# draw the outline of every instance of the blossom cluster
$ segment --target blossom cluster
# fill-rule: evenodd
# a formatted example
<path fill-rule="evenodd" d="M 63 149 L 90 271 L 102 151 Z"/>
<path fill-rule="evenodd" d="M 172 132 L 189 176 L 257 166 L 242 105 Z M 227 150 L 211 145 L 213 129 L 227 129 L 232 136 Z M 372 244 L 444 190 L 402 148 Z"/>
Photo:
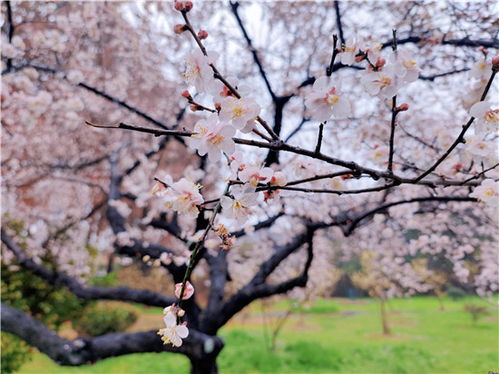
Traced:
<path fill-rule="evenodd" d="M 421 70 L 410 51 L 392 51 L 388 64 L 385 58 L 381 57 L 381 45 L 371 41 L 361 43 L 351 38 L 339 49 L 341 63 L 345 65 L 351 65 L 357 62 L 366 61 L 367 65 L 365 70 L 361 75 L 360 82 L 367 93 L 387 99 L 397 95 L 398 90 L 405 85 L 415 81 L 418 77 Z M 352 106 L 350 100 L 342 93 L 340 80 L 335 77 L 323 76 L 316 79 L 311 91 L 307 96 L 305 102 L 313 119 L 320 121 L 326 121 L 332 118 L 339 119 L 349 117 L 352 113 Z"/>
<path fill-rule="evenodd" d="M 164 315 L 163 320 L 165 324 L 165 328 L 160 329 L 157 333 L 161 338 L 164 344 L 171 344 L 176 347 L 179 347 L 183 344 L 182 339 L 186 339 L 189 334 L 189 331 L 186 323 L 178 324 L 178 319 L 186 314 L 185 312 L 174 304 L 164 309 Z"/>

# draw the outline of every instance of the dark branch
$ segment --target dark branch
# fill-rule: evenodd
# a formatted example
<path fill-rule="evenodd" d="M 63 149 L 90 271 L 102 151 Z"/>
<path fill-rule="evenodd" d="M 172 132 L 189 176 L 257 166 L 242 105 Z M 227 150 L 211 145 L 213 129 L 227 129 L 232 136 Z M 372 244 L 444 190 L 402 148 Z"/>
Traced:
<path fill-rule="evenodd" d="M 341 44 L 345 44 L 345 40 L 344 35 L 341 18 L 341 14 L 339 5 L 339 1 L 335 0 L 334 3 L 336 18 L 336 24 L 338 31 L 340 42 Z"/>
<path fill-rule="evenodd" d="M 207 345 L 213 346 L 213 351 L 209 354 L 216 356 L 223 347 L 223 342 L 220 338 L 202 333 L 191 328 L 188 337 L 184 339 L 181 347 L 174 347 L 170 345 L 164 345 L 155 330 L 144 332 L 107 334 L 89 339 L 79 338 L 72 340 L 64 339 L 60 337 L 41 322 L 21 311 L 8 306 L 1 303 L 1 325 L 2 331 L 14 334 L 47 355 L 59 365 L 76 366 L 93 363 L 102 359 L 134 353 L 157 352 L 168 352 L 184 354 L 190 358 L 199 359 L 205 358 L 208 354 L 203 351 Z"/>
<path fill-rule="evenodd" d="M 429 197 L 424 197 L 398 201 L 382 205 L 376 208 L 359 215 L 350 221 L 348 228 L 344 232 L 345 236 L 349 236 L 355 229 L 363 220 L 376 214 L 385 211 L 389 208 L 394 206 L 418 202 L 428 202 L 432 201 L 443 202 L 475 202 L 478 200 L 472 197 L 458 196 L 431 196 Z"/>
<path fill-rule="evenodd" d="M 63 287 L 67 289 L 81 299 L 90 300 L 114 300 L 138 303 L 146 305 L 164 307 L 172 304 L 176 300 L 147 290 L 138 290 L 125 287 L 96 287 L 84 286 L 74 278 L 66 274 L 56 272 L 36 263 L 32 260 L 26 257 L 22 251 L 12 238 L 5 233 L 3 229 L 1 231 L 1 240 L 14 254 L 20 266 L 38 276 L 54 286 Z"/>
<path fill-rule="evenodd" d="M 230 4 L 232 12 L 237 22 L 246 42 L 251 53 L 252 53 L 253 59 L 258 68 L 260 75 L 262 78 L 273 101 L 276 101 L 276 96 L 272 88 L 265 71 L 261 62 L 258 56 L 258 54 L 252 43 L 252 41 L 248 34 L 240 16 L 238 10 L 239 6 L 240 6 L 239 2 L 232 2 L 231 0 Z"/>

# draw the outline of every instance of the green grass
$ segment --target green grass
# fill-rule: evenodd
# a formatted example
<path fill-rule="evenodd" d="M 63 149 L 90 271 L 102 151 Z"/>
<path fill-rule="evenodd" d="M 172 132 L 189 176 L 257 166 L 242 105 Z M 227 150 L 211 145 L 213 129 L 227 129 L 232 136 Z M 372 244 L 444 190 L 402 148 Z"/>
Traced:
<path fill-rule="evenodd" d="M 259 302 L 252 305 L 246 318 L 238 318 L 219 332 L 227 344 L 219 357 L 219 365 L 221 373 L 340 373 L 344 374 L 363 373 L 401 374 L 406 373 L 416 374 L 431 373 L 461 374 L 468 373 L 485 374 L 491 371 L 499 371 L 498 342 L 499 337 L 497 311 L 492 308 L 489 315 L 482 318 L 476 326 L 472 326 L 470 314 L 463 311 L 464 304 L 471 302 L 479 304 L 484 302 L 473 298 L 457 301 L 445 300 L 446 311 L 439 311 L 437 299 L 428 297 L 417 297 L 408 299 L 395 299 L 388 302 L 389 318 L 392 335 L 382 336 L 379 318 L 379 305 L 375 300 L 365 299 L 352 302 L 345 299 L 319 300 L 308 308 L 299 308 L 299 312 L 290 316 L 277 339 L 275 353 L 268 350 L 268 330 L 263 323 Z M 104 360 L 93 365 L 75 368 L 59 367 L 42 354 L 36 354 L 33 360 L 25 365 L 20 372 L 24 374 L 59 373 L 81 374 L 108 373 L 188 373 L 189 363 L 184 357 L 171 354 L 137 354 Z M 290 308 L 288 301 L 281 301 L 266 310 L 267 325 L 273 317 L 269 317 Z M 159 320 L 161 311 L 157 308 L 144 310 L 147 318 L 154 318 L 150 313 L 158 313 Z"/>

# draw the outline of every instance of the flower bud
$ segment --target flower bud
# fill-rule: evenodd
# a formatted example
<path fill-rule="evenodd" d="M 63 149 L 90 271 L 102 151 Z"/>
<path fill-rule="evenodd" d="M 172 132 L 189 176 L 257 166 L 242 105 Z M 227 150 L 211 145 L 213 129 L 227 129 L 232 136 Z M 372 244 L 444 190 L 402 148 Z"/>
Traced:
<path fill-rule="evenodd" d="M 192 97 L 189 91 L 188 90 L 184 90 L 181 95 L 185 98 L 191 100 L 192 98 Z"/>
<path fill-rule="evenodd" d="M 195 104 L 191 104 L 190 107 L 191 111 L 197 111 L 202 109 L 198 106 L 200 105 Z"/>
<path fill-rule="evenodd" d="M 378 58 L 375 65 L 377 68 L 381 68 L 382 67 L 386 64 L 386 60 L 383 58 Z"/>
<path fill-rule="evenodd" d="M 185 9 L 185 6 L 183 1 L 175 1 L 174 6 L 174 7 L 177 11 L 181 11 Z"/>
<path fill-rule="evenodd" d="M 189 12 L 193 7 L 193 3 L 191 1 L 187 1 L 183 4 L 185 4 L 185 8 L 184 8 L 186 12 Z"/>
<path fill-rule="evenodd" d="M 403 103 L 405 104 L 402 104 L 395 109 L 400 112 L 403 111 L 407 111 L 409 109 L 409 105 L 407 103 Z"/>
<path fill-rule="evenodd" d="M 180 34 L 187 30 L 186 25 L 184 24 L 176 24 L 174 27 L 174 31 L 176 34 Z"/>
<path fill-rule="evenodd" d="M 200 30 L 198 33 L 198 37 L 201 39 L 206 39 L 208 36 L 208 34 L 206 30 Z"/>
<path fill-rule="evenodd" d="M 364 60 L 365 59 L 365 55 L 363 54 L 364 55 L 355 56 L 355 62 L 360 62 Z"/>
<path fill-rule="evenodd" d="M 496 57 L 492 58 L 492 64 L 494 68 L 499 68 L 499 56 L 494 56 Z"/>
<path fill-rule="evenodd" d="M 214 104 L 216 110 L 219 112 L 221 109 L 221 103 L 217 102 L 216 104 L 215 102 L 215 106 Z"/>

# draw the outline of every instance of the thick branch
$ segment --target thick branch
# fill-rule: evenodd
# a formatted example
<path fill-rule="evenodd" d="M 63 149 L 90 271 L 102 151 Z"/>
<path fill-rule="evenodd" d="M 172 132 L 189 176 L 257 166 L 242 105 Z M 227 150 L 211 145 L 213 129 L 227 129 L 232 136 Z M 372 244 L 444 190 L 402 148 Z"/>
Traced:
<path fill-rule="evenodd" d="M 305 232 L 295 237 L 293 241 L 287 245 L 278 247 L 273 255 L 261 265 L 259 270 L 251 280 L 234 295 L 227 300 L 224 304 L 219 315 L 218 325 L 222 326 L 234 315 L 255 299 L 266 297 L 277 294 L 286 292 L 295 287 L 304 287 L 308 279 L 308 271 L 312 260 L 313 252 L 312 243 L 314 230 L 308 227 Z M 281 283 L 274 285 L 265 284 L 266 279 L 279 264 L 292 253 L 301 247 L 303 243 L 308 243 L 307 249 L 308 257 L 302 274 L 296 277 Z"/>
<path fill-rule="evenodd" d="M 1 325 L 2 331 L 12 333 L 47 355 L 59 365 L 76 366 L 93 363 L 102 359 L 134 353 L 157 352 L 168 352 L 184 354 L 191 358 L 202 359 L 207 355 L 204 350 L 207 345 L 213 346 L 212 354 L 216 355 L 223 347 L 223 342 L 220 338 L 202 333 L 191 328 L 188 336 L 180 347 L 175 347 L 171 345 L 164 345 L 155 330 L 144 332 L 107 334 L 89 339 L 80 338 L 72 340 L 63 339 L 43 324 L 27 314 L 2 303 L 1 308 Z"/>
<path fill-rule="evenodd" d="M 394 206 L 418 202 L 427 202 L 431 201 L 444 202 L 475 202 L 478 200 L 472 197 L 460 196 L 431 196 L 427 197 L 424 197 L 398 201 L 385 204 L 359 215 L 352 219 L 348 227 L 344 232 L 345 236 L 349 236 L 355 229 L 363 220 L 376 214 L 385 211 L 389 208 Z"/>
<path fill-rule="evenodd" d="M 1 240 L 15 255 L 19 263 L 25 270 L 29 271 L 55 286 L 64 287 L 81 299 L 90 300 L 114 300 L 138 303 L 146 305 L 164 307 L 173 303 L 174 299 L 146 290 L 138 290 L 125 287 L 94 287 L 84 286 L 74 278 L 66 274 L 56 272 L 36 263 L 32 260 L 26 257 L 22 251 L 12 238 L 6 234 L 4 230 L 1 230 Z"/>

